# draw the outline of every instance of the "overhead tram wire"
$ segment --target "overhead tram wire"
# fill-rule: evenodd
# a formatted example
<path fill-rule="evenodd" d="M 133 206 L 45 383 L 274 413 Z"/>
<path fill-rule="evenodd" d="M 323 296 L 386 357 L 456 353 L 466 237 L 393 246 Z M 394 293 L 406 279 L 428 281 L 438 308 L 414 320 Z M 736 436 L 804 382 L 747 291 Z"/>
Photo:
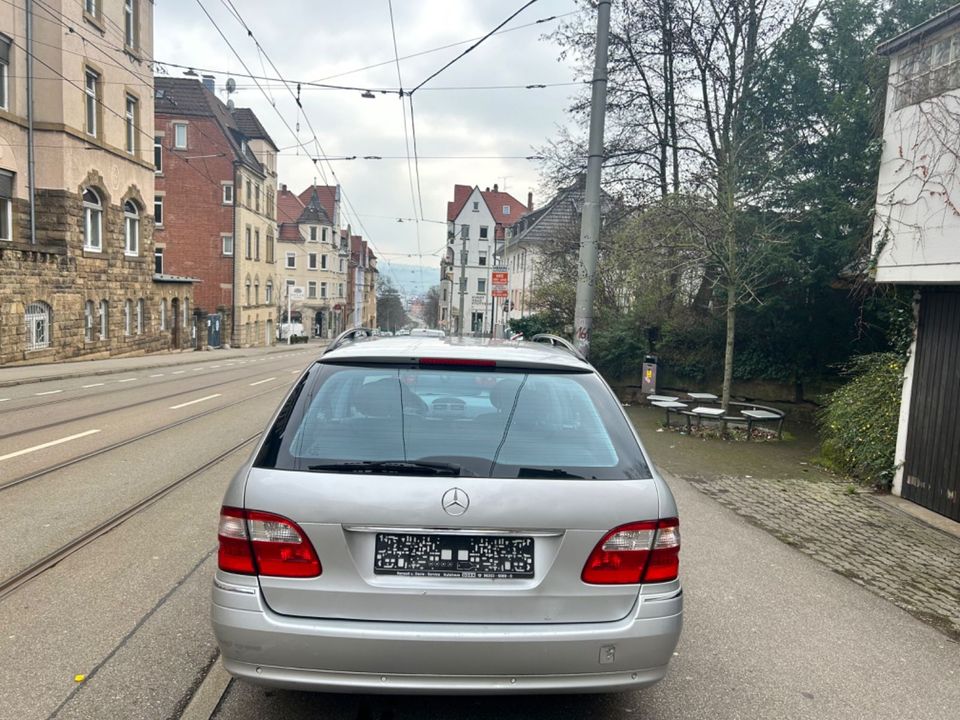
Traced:
<path fill-rule="evenodd" d="M 578 14 L 579 11 L 571 11 L 562 14 L 545 17 L 529 23 L 497 31 L 492 35 L 499 35 L 508 33 Z M 402 56 L 398 60 L 406 60 L 431 54 L 470 43 L 481 38 L 475 37 Z M 315 82 L 322 82 L 343 77 L 394 63 L 394 59 L 390 59 L 317 79 Z"/>
<path fill-rule="evenodd" d="M 425 85 L 431 80 L 438 76 L 471 52 L 502 28 L 513 19 L 529 7 L 535 4 L 539 0 L 530 0 L 509 16 L 498 25 L 457 56 L 444 65 L 425 79 L 410 91 L 410 95 L 414 93 Z"/>
<path fill-rule="evenodd" d="M 403 84 L 400 65 L 395 23 L 392 5 L 392 0 L 387 0 L 395 59 L 398 84 L 400 88 L 400 97 L 406 153 L 407 171 L 415 222 L 415 231 L 420 262 L 420 275 L 421 287 L 423 283 L 422 252 L 420 229 L 419 217 L 423 217 L 422 193 L 419 197 L 419 216 L 418 211 L 417 196 L 414 191 L 413 173 L 411 165 L 409 132 L 407 127 L 406 108 L 403 103 L 404 97 Z M 419 170 L 417 170 L 417 192 L 420 193 Z M 411 102 L 411 123 L 413 122 L 412 113 L 412 97 Z"/>
<path fill-rule="evenodd" d="M 230 4 L 233 9 L 233 14 L 262 53 L 264 57 L 287 87 L 299 108 L 303 110 L 300 99 L 282 76 L 274 62 L 262 47 L 249 26 L 235 7 Z M 341 188 L 341 194 L 349 209 L 351 215 L 356 218 L 358 226 L 366 236 L 370 245 L 378 256 L 381 254 L 359 216 L 345 190 L 337 177 L 332 165 L 326 162 L 334 179 Z M 253 75 L 240 54 L 234 47 L 216 21 L 211 15 L 201 0 L 196 0 L 198 5 L 237 59 L 251 77 Z M 304 112 L 304 118 L 313 137 L 314 142 L 321 158 L 325 160 L 322 146 L 308 115 Z M 299 142 L 299 136 L 291 127 L 275 104 L 271 105 L 295 140 Z M 319 172 L 325 184 L 329 184 L 325 171 L 317 158 L 309 157 Z M 269 96 L 258 83 L 258 87 L 265 98 L 269 101 Z M 398 282 L 402 291 L 406 294 L 406 289 Z M 226 7 L 229 0 L 221 0 Z M 306 151 L 306 144 L 299 145 Z M 392 264 L 386 258 L 387 265 Z"/>

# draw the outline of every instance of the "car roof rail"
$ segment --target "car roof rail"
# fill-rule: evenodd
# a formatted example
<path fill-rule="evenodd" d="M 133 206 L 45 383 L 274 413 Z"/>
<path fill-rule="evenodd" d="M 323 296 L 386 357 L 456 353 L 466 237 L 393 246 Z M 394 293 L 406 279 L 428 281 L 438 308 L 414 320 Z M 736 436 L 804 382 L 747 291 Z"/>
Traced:
<path fill-rule="evenodd" d="M 552 345 L 561 347 L 569 352 L 579 359 L 587 362 L 586 358 L 580 350 L 572 343 L 564 338 L 553 334 L 545 333 L 540 333 L 533 336 L 530 340 L 533 342 L 548 343 Z"/>
<path fill-rule="evenodd" d="M 353 342 L 360 337 L 364 337 L 368 339 L 373 338 L 373 329 L 366 327 L 356 327 L 347 330 L 339 334 L 326 348 L 323 353 L 324 355 L 340 347 L 349 342 Z"/>

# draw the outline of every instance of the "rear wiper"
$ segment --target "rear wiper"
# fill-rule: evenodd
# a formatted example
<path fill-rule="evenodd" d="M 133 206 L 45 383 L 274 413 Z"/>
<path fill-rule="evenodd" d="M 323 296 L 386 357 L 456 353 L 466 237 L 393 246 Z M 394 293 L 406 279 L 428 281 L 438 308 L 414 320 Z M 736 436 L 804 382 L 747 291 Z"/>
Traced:
<path fill-rule="evenodd" d="M 584 476 L 573 474 L 558 468 L 548 469 L 525 467 L 518 468 L 518 478 L 560 478 L 585 479 Z"/>
<path fill-rule="evenodd" d="M 318 471 L 353 473 L 368 473 L 372 474 L 381 473 L 390 474 L 459 476 L 461 469 L 459 465 L 448 463 L 413 461 L 356 461 L 352 462 L 331 463 L 307 466 L 310 471 Z"/>

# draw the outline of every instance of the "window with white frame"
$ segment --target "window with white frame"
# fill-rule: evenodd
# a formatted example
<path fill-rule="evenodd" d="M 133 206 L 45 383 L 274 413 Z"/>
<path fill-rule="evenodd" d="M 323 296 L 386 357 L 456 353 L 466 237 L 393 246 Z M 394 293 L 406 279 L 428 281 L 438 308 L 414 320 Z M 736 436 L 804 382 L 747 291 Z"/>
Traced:
<path fill-rule="evenodd" d="M 108 300 L 104 299 L 100 301 L 100 339 L 106 339 L 109 337 L 109 304 Z"/>
<path fill-rule="evenodd" d="M 511 213 L 511 209 L 510 205 L 503 205 L 502 208 L 502 214 L 505 215 L 510 215 Z"/>
<path fill-rule="evenodd" d="M 139 335 L 143 334 L 144 328 L 144 316 L 145 314 L 144 299 L 138 299 L 136 310 L 136 334 Z"/>
<path fill-rule="evenodd" d="M 260 305 L 260 287 L 259 280 L 258 278 L 254 285 L 254 304 L 258 306 Z"/>
<path fill-rule="evenodd" d="M 344 297 L 344 284 L 342 283 L 338 283 L 338 297 L 340 298 Z"/>
<path fill-rule="evenodd" d="M 35 302 L 28 305 L 25 312 L 26 348 L 29 351 L 47 348 L 50 344 L 51 318 L 50 306 L 43 302 Z"/>
<path fill-rule="evenodd" d="M 0 241 L 10 241 L 13 237 L 13 196 L 14 174 L 0 169 Z"/>
<path fill-rule="evenodd" d="M 324 226 L 322 229 L 322 242 L 326 243 L 327 241 L 327 235 L 328 235 L 326 226 L 325 228 Z"/>
<path fill-rule="evenodd" d="M 137 32 L 136 19 L 137 21 L 137 0 L 124 0 L 124 35 L 125 45 L 130 48 L 136 48 Z"/>
<path fill-rule="evenodd" d="M 232 235 L 226 234 L 221 236 L 222 244 L 222 254 L 226 256 L 232 256 L 234 253 L 234 240 Z"/>
<path fill-rule="evenodd" d="M 925 40 L 922 45 L 900 58 L 896 80 L 896 110 L 943 94 L 950 90 L 960 89 L 960 33 L 953 32 L 945 36 L 932 40 Z"/>
<path fill-rule="evenodd" d="M 339 262 L 339 272 L 343 273 L 344 271 L 345 273 L 345 259 L 341 258 Z"/>
<path fill-rule="evenodd" d="M 154 204 L 154 221 L 156 226 L 162 227 L 164 223 L 163 217 L 164 215 L 164 201 L 163 196 L 155 195 Z"/>
<path fill-rule="evenodd" d="M 4 35 L 0 34 L 0 109 L 9 110 L 9 75 L 10 53 L 12 44 L 12 40 Z"/>
<path fill-rule="evenodd" d="M 98 17 L 99 13 L 99 6 L 100 0 L 84 0 L 84 9 L 86 13 L 93 17 Z"/>
<path fill-rule="evenodd" d="M 227 183 L 222 185 L 222 204 L 227 205 L 232 205 L 234 201 L 234 187 L 233 183 Z"/>
<path fill-rule="evenodd" d="M 317 281 L 308 281 L 308 298 L 314 299 L 317 298 Z"/>
<path fill-rule="evenodd" d="M 296 269 L 296 254 L 293 252 L 287 252 L 285 258 L 286 258 L 285 267 L 288 269 Z"/>
<path fill-rule="evenodd" d="M 273 284 L 272 280 L 268 280 L 265 287 L 265 303 L 269 305 L 273 302 Z"/>
<path fill-rule="evenodd" d="M 325 253 L 321 257 L 321 269 L 325 270 L 328 269 L 328 257 Z"/>
<path fill-rule="evenodd" d="M 126 151 L 130 154 L 135 154 L 137 147 L 137 99 L 131 95 L 127 95 L 125 99 L 125 131 Z"/>
<path fill-rule="evenodd" d="M 320 298 L 326 298 L 328 294 L 328 284 L 325 282 L 320 282 Z"/>
<path fill-rule="evenodd" d="M 488 236 L 489 230 L 488 226 L 480 226 L 479 231 L 479 240 L 488 240 L 489 238 Z"/>
<path fill-rule="evenodd" d="M 473 201 L 473 206 L 472 211 L 475 212 L 479 212 L 479 201 Z"/>
<path fill-rule="evenodd" d="M 251 304 L 251 286 L 252 288 L 251 280 L 248 278 L 245 283 L 245 305 L 250 306 Z"/>
<path fill-rule="evenodd" d="M 163 259 L 164 248 L 160 247 L 155 247 L 154 252 L 154 272 L 157 274 L 163 274 L 164 264 Z"/>
<path fill-rule="evenodd" d="M 317 240 L 317 227 L 313 226 L 310 226 L 309 231 L 309 238 L 312 242 Z"/>
<path fill-rule="evenodd" d="M 183 123 L 173 123 L 174 133 L 174 147 L 178 149 L 186 149 L 188 144 L 187 131 L 187 124 Z"/>
<path fill-rule="evenodd" d="M 100 77 L 98 73 L 89 68 L 85 70 L 85 84 L 84 88 L 85 96 L 85 108 L 86 130 L 87 134 L 96 137 L 98 134 L 98 108 L 100 84 Z"/>
<path fill-rule="evenodd" d="M 135 256 L 139 254 L 140 221 L 137 207 L 133 201 L 127 200 L 124 204 L 124 224 L 125 246 L 125 254 L 129 256 Z"/>
<path fill-rule="evenodd" d="M 94 305 L 93 301 L 89 300 L 84 303 L 84 337 L 85 341 L 90 342 L 94 340 Z"/>
<path fill-rule="evenodd" d="M 317 270 L 317 253 L 308 253 L 308 270 Z"/>
<path fill-rule="evenodd" d="M 478 264 L 481 266 L 487 266 L 487 251 L 479 251 L 478 258 Z"/>
<path fill-rule="evenodd" d="M 167 302 L 164 297 L 160 302 L 159 307 L 159 329 L 165 332 L 167 323 L 166 317 L 167 311 Z"/>
<path fill-rule="evenodd" d="M 86 188 L 83 193 L 84 221 L 84 250 L 100 251 L 102 246 L 102 228 L 103 206 L 100 196 L 93 188 Z"/>
<path fill-rule="evenodd" d="M 259 229 L 254 230 L 255 246 L 255 259 L 258 260 L 260 259 L 260 233 Z"/>
<path fill-rule="evenodd" d="M 486 279 L 482 278 L 478 278 L 477 283 L 477 293 L 485 293 L 486 289 Z"/>
<path fill-rule="evenodd" d="M 162 136 L 154 136 L 154 156 L 155 174 L 162 174 L 163 169 L 162 146 Z"/>
<path fill-rule="evenodd" d="M 131 334 L 133 306 L 132 300 L 128 299 L 124 302 L 124 336 L 130 336 Z"/>

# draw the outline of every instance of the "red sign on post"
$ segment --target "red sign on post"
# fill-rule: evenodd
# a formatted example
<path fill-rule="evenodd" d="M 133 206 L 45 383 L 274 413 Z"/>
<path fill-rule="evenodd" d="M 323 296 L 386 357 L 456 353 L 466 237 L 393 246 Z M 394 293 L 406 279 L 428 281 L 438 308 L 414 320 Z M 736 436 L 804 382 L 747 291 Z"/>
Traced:
<path fill-rule="evenodd" d="M 505 286 L 501 289 L 496 286 L 494 286 L 491 292 L 491 296 L 495 298 L 508 298 L 508 291 Z"/>
<path fill-rule="evenodd" d="M 493 286 L 500 285 L 508 285 L 508 271 L 493 271 L 491 274 L 491 282 Z"/>

